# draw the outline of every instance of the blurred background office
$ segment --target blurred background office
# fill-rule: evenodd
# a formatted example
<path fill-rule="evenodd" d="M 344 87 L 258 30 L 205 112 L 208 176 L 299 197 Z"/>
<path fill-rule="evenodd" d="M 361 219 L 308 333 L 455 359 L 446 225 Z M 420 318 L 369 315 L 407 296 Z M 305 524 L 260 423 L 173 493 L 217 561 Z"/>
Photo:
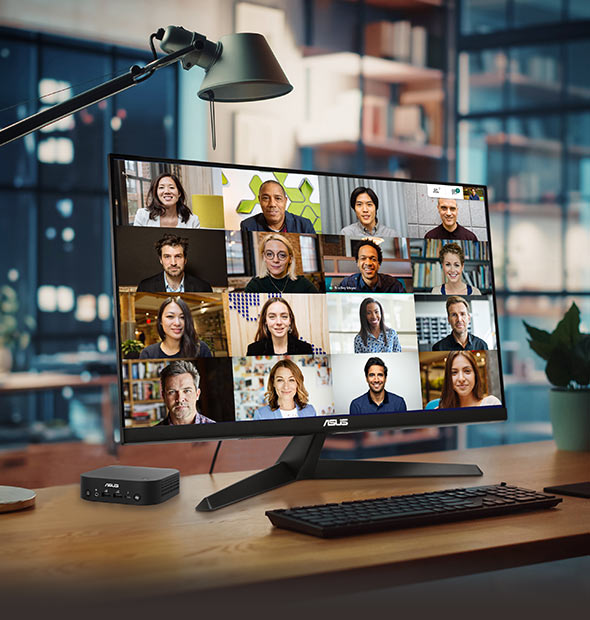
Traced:
<path fill-rule="evenodd" d="M 76 481 L 79 472 L 114 459 L 113 420 L 117 407 L 107 163 L 109 152 L 431 180 L 488 184 L 500 333 L 509 422 L 466 429 L 365 435 L 353 441 L 354 456 L 536 440 L 551 437 L 543 362 L 530 351 L 521 320 L 551 329 L 574 300 L 581 307 L 584 332 L 590 328 L 590 64 L 590 3 L 585 0 L 238 0 L 102 0 L 3 0 L 0 12 L 0 126 L 5 126 L 150 60 L 148 36 L 171 23 L 205 34 L 212 41 L 229 32 L 252 31 L 264 33 L 295 90 L 289 96 L 262 103 L 217 105 L 217 150 L 211 148 L 207 105 L 195 96 L 204 73 L 198 68 L 184 72 L 179 65 L 158 71 L 150 80 L 1 148 L 0 178 L 0 414 L 0 481 L 21 482 L 34 486 Z M 210 450 L 184 446 L 184 474 L 206 471 Z M 158 446 L 142 452 L 143 464 L 170 464 L 166 450 L 179 447 Z M 267 461 L 248 461 L 240 445 L 240 465 L 258 467 Z M 128 182 L 142 195 L 141 169 Z"/>

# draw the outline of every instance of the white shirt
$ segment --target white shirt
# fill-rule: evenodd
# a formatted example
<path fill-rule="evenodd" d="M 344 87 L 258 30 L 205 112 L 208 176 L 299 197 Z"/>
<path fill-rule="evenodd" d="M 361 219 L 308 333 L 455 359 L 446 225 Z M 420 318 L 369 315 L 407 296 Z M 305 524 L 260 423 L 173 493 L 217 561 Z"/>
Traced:
<path fill-rule="evenodd" d="M 502 403 L 501 402 L 496 396 L 492 395 L 487 395 L 489 396 L 484 397 L 481 402 L 479 406 L 501 405 Z"/>
<path fill-rule="evenodd" d="M 298 416 L 297 408 L 295 407 L 294 409 L 288 410 L 280 409 L 281 416 L 284 418 L 297 418 Z"/>
<path fill-rule="evenodd" d="M 160 217 L 156 215 L 156 219 L 150 219 L 148 210 L 144 208 L 137 209 L 133 225 L 136 226 L 160 227 Z M 200 228 L 200 222 L 198 216 L 195 214 L 191 214 L 186 222 L 183 223 L 179 215 L 176 228 Z"/>

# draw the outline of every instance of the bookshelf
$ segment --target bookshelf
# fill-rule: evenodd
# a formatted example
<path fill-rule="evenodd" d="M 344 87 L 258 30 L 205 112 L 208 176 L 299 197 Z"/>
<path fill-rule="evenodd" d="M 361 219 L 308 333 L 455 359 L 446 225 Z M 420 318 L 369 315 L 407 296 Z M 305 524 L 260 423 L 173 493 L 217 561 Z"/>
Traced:
<path fill-rule="evenodd" d="M 125 422 L 125 427 L 134 428 L 154 425 L 166 416 L 166 409 L 162 397 L 159 377 L 159 373 L 169 360 L 149 360 L 125 359 L 122 364 L 123 390 L 123 398 Z"/>
<path fill-rule="evenodd" d="M 446 26 L 452 10 L 438 0 L 370 0 L 366 1 L 335 0 L 321 3 L 310 3 L 310 19 L 306 26 L 306 44 L 302 49 L 307 88 L 305 119 L 296 132 L 303 167 L 374 174 L 386 176 L 445 179 L 448 161 L 454 158 L 454 150 L 448 148 L 449 124 L 445 121 L 449 95 L 446 55 L 448 30 Z M 330 32 L 330 19 L 342 19 L 345 9 L 350 18 L 350 26 L 340 38 Z"/>

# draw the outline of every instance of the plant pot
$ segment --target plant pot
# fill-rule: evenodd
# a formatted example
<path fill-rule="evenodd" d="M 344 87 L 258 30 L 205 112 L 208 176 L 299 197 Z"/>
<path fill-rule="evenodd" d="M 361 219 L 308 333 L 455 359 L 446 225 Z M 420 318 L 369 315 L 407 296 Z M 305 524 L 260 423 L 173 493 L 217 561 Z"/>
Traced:
<path fill-rule="evenodd" d="M 590 451 L 590 389 L 576 391 L 556 388 L 550 390 L 549 399 L 549 410 L 553 431 L 554 440 L 558 449 L 569 451 Z"/>
<path fill-rule="evenodd" d="M 0 346 L 0 376 L 5 375 L 11 372 L 12 368 L 13 361 L 13 357 L 10 349 L 4 346 Z"/>

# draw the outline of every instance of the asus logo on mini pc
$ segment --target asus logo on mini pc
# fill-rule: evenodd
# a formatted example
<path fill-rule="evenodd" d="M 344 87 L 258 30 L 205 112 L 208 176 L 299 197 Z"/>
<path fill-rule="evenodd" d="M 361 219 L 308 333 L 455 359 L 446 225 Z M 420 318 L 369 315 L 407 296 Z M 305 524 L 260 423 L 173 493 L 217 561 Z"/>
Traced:
<path fill-rule="evenodd" d="M 349 425 L 348 424 L 348 419 L 328 419 L 324 421 L 323 427 L 345 426 Z"/>

